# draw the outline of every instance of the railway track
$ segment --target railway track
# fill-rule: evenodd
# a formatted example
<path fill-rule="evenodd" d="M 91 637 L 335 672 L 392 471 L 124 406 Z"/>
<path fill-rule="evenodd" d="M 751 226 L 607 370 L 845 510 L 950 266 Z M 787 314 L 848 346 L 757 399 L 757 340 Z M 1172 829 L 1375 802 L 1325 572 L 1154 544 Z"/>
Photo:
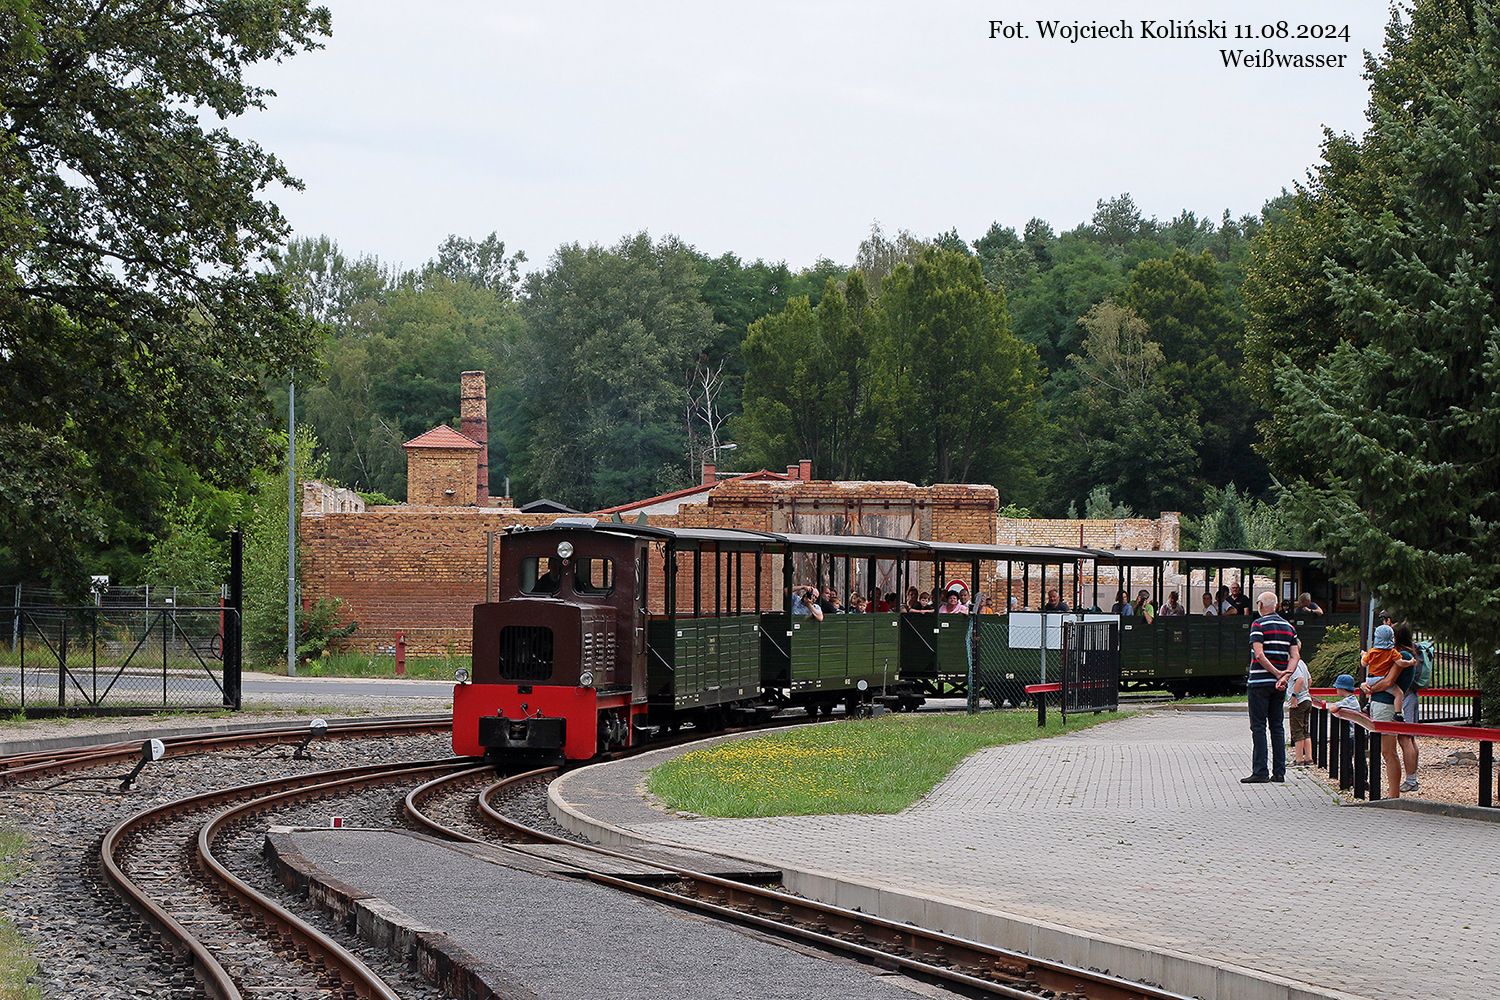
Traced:
<path fill-rule="evenodd" d="M 196 981 L 213 1000 L 338 995 L 396 1000 L 397 996 L 365 963 L 333 939 L 249 885 L 215 855 L 215 844 L 240 825 L 292 801 L 344 793 L 362 786 L 410 781 L 469 767 L 473 762 L 452 759 L 394 766 L 376 765 L 300 775 L 205 793 L 142 810 L 112 827 L 101 841 L 100 862 L 104 877 L 154 929 L 164 947 L 191 963 Z"/>
<path fill-rule="evenodd" d="M 138 811 L 111 826 L 99 841 L 99 878 L 120 894 L 150 929 L 141 936 L 178 969 L 177 987 L 159 995 L 234 998 L 370 997 L 390 1000 L 399 994 L 347 945 L 343 945 L 250 883 L 254 879 L 222 856 L 234 840 L 256 841 L 268 819 L 296 813 L 317 798 L 338 799 L 379 785 L 392 805 L 375 810 L 381 820 L 395 820 L 402 811 L 410 824 L 440 838 L 491 844 L 568 844 L 568 858 L 590 881 L 923 979 L 971 996 L 1164 1000 L 1177 994 L 940 935 L 687 868 L 644 855 L 605 850 L 548 831 L 537 802 L 554 770 L 535 771 L 496 781 L 494 769 L 458 758 L 411 763 L 371 765 L 299 773 L 198 793 Z M 138 753 L 138 744 L 125 743 L 68 754 L 54 753 L 0 762 L 7 783 L 79 767 L 97 768 Z M 306 726 L 275 730 L 178 738 L 169 743 L 178 755 L 247 744 L 285 745 L 304 737 Z M 621 863 L 653 866 L 663 874 L 645 883 L 618 874 Z M 356 724 L 329 735 L 369 737 L 383 728 Z M 431 719 L 398 722 L 395 732 L 416 732 L 438 726 Z M 197 990 L 185 986 L 188 969 Z"/>
<path fill-rule="evenodd" d="M 760 886 L 687 869 L 654 858 L 649 850 L 617 851 L 579 842 L 507 814 L 507 803 L 524 799 L 528 786 L 546 782 L 558 772 L 552 768 L 494 780 L 475 769 L 435 777 L 407 794 L 405 806 L 409 821 L 428 834 L 466 842 L 520 846 L 531 844 L 568 845 L 571 861 L 588 881 L 745 926 L 927 981 L 967 995 L 1034 1000 L 1039 996 L 1065 1000 L 1186 1000 L 1181 994 L 957 938 L 791 895 L 779 888 Z M 666 878 L 649 884 L 609 873 L 622 863 L 658 868 Z"/>
<path fill-rule="evenodd" d="M 0 756 L 0 783 L 16 784 L 59 773 L 132 761 L 141 754 L 142 743 L 138 739 L 106 744 L 66 748 Z M 208 752 L 238 746 L 273 746 L 299 744 L 309 736 L 311 726 L 307 723 L 228 732 L 188 734 L 164 737 L 161 741 L 170 755 L 179 757 L 185 753 Z M 339 721 L 325 724 L 325 728 L 316 738 L 320 740 L 377 737 L 383 738 L 409 734 L 451 731 L 451 717 L 444 714 L 365 721 Z"/>

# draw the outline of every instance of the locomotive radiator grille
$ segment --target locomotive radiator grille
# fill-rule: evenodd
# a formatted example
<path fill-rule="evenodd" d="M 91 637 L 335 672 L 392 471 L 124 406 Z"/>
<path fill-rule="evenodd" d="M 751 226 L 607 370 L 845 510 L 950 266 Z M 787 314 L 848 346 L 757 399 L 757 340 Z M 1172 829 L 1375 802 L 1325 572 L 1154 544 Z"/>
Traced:
<path fill-rule="evenodd" d="M 504 627 L 500 634 L 499 674 L 502 679 L 512 681 L 547 681 L 553 674 L 554 646 L 553 630 L 549 627 L 513 625 Z"/>

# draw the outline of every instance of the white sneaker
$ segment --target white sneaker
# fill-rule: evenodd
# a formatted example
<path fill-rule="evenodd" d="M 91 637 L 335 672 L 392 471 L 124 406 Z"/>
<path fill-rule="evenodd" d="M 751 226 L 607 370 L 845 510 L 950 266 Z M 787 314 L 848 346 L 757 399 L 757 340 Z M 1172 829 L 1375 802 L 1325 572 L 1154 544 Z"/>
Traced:
<path fill-rule="evenodd" d="M 1419 781 L 1414 777 L 1408 777 L 1399 787 L 1400 791 L 1405 792 L 1415 792 L 1419 790 Z"/>

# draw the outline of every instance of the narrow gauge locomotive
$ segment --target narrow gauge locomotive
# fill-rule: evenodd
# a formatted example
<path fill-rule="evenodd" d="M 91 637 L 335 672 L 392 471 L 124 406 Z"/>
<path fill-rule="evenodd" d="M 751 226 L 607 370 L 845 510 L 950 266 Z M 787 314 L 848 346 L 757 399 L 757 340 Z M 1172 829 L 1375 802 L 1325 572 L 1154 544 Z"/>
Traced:
<path fill-rule="evenodd" d="M 453 747 L 460 756 L 532 754 L 582 759 L 688 723 L 707 732 L 791 706 L 829 715 L 838 703 L 857 713 L 879 700 L 891 708 L 913 709 L 930 696 L 967 696 L 970 676 L 993 704 L 1022 704 L 1024 684 L 1056 674 L 1058 653 L 1050 636 L 1062 616 L 1031 614 L 982 616 L 977 644 L 963 616 L 891 612 L 828 616 L 822 622 L 790 614 L 793 583 L 832 582 L 846 595 L 874 586 L 902 594 L 914 561 L 934 563 L 932 578 L 944 582 L 955 564 L 970 581 L 980 579 L 981 562 L 1022 567 L 1022 605 L 1030 603 L 1030 570 L 1056 567 L 1057 588 L 1081 598 L 1082 565 L 1115 564 L 1128 590 L 1133 568 L 1146 568 L 1159 604 L 1166 563 L 1224 569 L 1275 566 L 1278 592 L 1287 568 L 1289 584 L 1321 558 L 1317 553 L 1224 552 L 1178 553 L 955 544 L 855 535 L 811 535 L 708 528 L 675 528 L 564 517 L 547 527 L 510 529 L 500 547 L 496 599 L 474 608 L 472 675 L 455 687 Z M 1244 683 L 1250 619 L 1188 616 L 1145 622 L 1122 617 L 1119 638 L 1122 688 L 1166 688 L 1181 693 L 1218 693 Z M 1309 657 L 1325 627 L 1357 616 L 1332 614 L 1297 624 Z"/>
<path fill-rule="evenodd" d="M 855 712 L 899 677 L 901 614 L 834 615 L 820 625 L 790 613 L 795 567 L 823 579 L 823 562 L 841 558 L 850 584 L 856 559 L 873 580 L 876 560 L 890 562 L 921 543 L 867 536 L 788 535 L 728 529 L 673 529 L 565 517 L 548 527 L 510 530 L 500 548 L 496 601 L 475 606 L 471 676 L 455 687 L 453 746 L 458 755 L 537 752 L 584 760 L 610 748 L 633 745 L 645 731 L 674 730 L 686 722 L 705 730 L 723 729 L 731 720 L 764 716 L 787 704 L 828 715 L 840 701 Z"/>

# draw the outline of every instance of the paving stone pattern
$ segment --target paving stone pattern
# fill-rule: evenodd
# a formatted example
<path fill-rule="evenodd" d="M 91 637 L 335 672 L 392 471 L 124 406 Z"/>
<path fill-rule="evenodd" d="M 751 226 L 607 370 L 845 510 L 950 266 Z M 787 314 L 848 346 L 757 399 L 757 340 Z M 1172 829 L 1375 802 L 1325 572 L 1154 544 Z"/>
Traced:
<path fill-rule="evenodd" d="M 1251 766 L 1248 720 L 1240 715 L 1153 712 L 1050 740 L 990 749 L 970 757 L 924 800 L 900 815 L 789 817 L 747 820 L 668 819 L 641 821 L 639 812 L 620 825 L 649 836 L 852 880 L 939 895 L 961 903 L 1253 969 L 1378 1000 L 1413 997 L 1472 998 L 1493 995 L 1500 968 L 1500 824 L 1343 804 L 1322 777 L 1292 769 L 1285 784 L 1240 785 Z"/>

